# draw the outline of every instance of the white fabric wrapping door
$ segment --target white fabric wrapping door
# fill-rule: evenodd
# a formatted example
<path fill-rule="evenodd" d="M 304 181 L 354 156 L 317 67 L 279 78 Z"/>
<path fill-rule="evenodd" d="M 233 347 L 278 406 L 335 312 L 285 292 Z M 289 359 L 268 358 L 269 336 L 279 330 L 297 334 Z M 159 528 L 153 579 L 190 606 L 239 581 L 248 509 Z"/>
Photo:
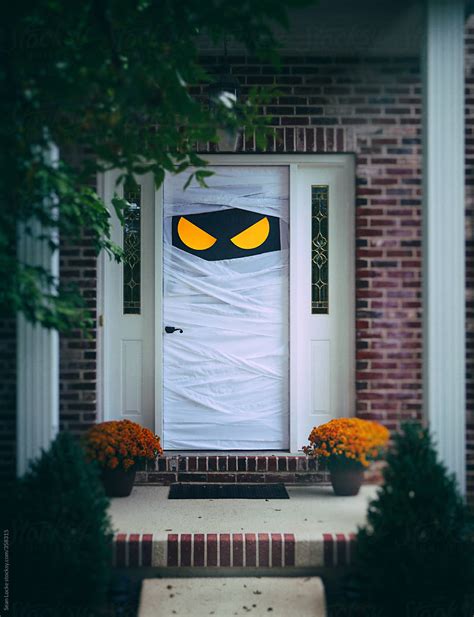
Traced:
<path fill-rule="evenodd" d="M 208 181 L 209 189 L 193 185 L 183 192 L 184 177 L 177 176 L 166 180 L 164 195 L 164 326 L 182 327 L 183 333 L 164 334 L 164 444 L 166 449 L 223 450 L 283 449 L 288 447 L 288 172 L 285 167 L 216 166 L 211 169 L 216 173 Z M 205 257 L 205 250 L 188 251 L 173 244 L 176 222 L 185 216 L 235 209 L 232 214 L 234 226 L 245 219 L 245 211 L 258 214 L 257 219 L 270 219 L 278 225 L 279 249 L 259 253 L 257 248 L 246 257 L 246 244 L 241 252 L 225 240 L 221 240 L 225 257 L 228 243 L 231 258 Z M 225 212 L 221 224 L 227 220 Z M 213 237 L 218 235 L 214 226 Z"/>

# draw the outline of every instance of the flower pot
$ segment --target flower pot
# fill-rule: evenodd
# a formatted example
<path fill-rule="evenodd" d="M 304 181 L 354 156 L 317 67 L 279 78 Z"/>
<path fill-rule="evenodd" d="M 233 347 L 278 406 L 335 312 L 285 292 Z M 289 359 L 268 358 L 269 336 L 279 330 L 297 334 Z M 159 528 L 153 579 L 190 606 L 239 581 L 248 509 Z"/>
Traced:
<path fill-rule="evenodd" d="M 125 470 L 122 468 L 111 469 L 107 468 L 102 470 L 102 480 L 105 490 L 107 496 L 112 497 L 126 497 L 130 495 L 134 484 L 136 474 L 136 470 Z"/>
<path fill-rule="evenodd" d="M 358 494 L 364 478 L 364 469 L 345 468 L 341 467 L 342 468 L 334 468 L 330 469 L 330 477 L 332 486 L 335 494 L 339 496 L 353 496 Z"/>

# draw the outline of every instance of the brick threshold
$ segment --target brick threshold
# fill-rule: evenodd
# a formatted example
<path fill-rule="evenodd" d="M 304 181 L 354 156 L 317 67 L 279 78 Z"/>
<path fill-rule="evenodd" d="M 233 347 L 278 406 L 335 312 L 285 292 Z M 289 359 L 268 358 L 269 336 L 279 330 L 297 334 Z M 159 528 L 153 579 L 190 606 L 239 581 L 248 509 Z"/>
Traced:
<path fill-rule="evenodd" d="M 354 533 L 321 533 L 309 538 L 306 536 L 301 538 L 291 533 L 268 533 L 257 532 L 251 533 L 133 534 L 118 533 L 114 539 L 113 565 L 119 568 L 160 568 L 175 567 L 234 568 L 290 568 L 321 567 L 329 568 L 349 566 L 353 560 L 356 537 Z"/>
<path fill-rule="evenodd" d="M 177 482 L 200 482 L 233 483 L 237 482 L 254 483 L 267 483 L 282 482 L 286 484 L 320 484 L 329 482 L 329 475 L 327 471 L 318 467 L 318 462 L 303 455 L 288 454 L 280 453 L 270 454 L 262 453 L 214 453 L 208 454 L 170 453 L 158 458 L 143 471 L 137 472 L 136 485 L 167 485 Z"/>
<path fill-rule="evenodd" d="M 318 462 L 304 455 L 284 454 L 223 454 L 192 454 L 167 454 L 158 458 L 143 471 L 137 472 L 136 485 L 169 485 L 175 482 L 194 482 L 205 483 L 209 482 L 226 483 L 242 482 L 251 483 L 263 483 L 282 482 L 289 485 L 298 484 L 326 484 L 330 482 L 329 472 L 325 469 L 318 466 Z M 365 473 L 364 484 L 381 484 L 384 461 L 378 461 L 370 466 Z"/>

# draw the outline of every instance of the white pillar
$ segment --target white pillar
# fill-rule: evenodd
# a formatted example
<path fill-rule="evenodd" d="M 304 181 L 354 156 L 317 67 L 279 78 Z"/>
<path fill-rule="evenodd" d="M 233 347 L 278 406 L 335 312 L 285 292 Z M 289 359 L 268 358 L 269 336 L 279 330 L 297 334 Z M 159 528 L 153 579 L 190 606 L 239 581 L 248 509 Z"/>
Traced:
<path fill-rule="evenodd" d="M 439 454 L 449 471 L 455 473 L 461 492 L 465 494 L 465 404 L 465 254 L 464 143 L 464 2 L 460 0 L 427 0 L 426 38 L 424 52 L 424 128 L 423 190 L 424 194 L 423 222 L 424 362 L 424 404 L 431 431 L 437 441 Z"/>
<path fill-rule="evenodd" d="M 33 326 L 20 314 L 17 319 L 17 473 L 20 477 L 27 470 L 29 462 L 39 456 L 42 449 L 47 449 L 58 430 L 59 420 L 59 337 L 57 331 L 46 329 L 38 325 Z M 20 260 L 31 265 L 41 266 L 47 269 L 55 277 L 59 276 L 59 258 L 58 251 L 52 253 L 46 241 L 36 239 L 41 233 L 41 227 L 36 220 L 29 224 L 32 234 L 28 236 L 20 227 L 17 253 Z M 51 148 L 51 158 L 57 161 L 57 149 Z"/>

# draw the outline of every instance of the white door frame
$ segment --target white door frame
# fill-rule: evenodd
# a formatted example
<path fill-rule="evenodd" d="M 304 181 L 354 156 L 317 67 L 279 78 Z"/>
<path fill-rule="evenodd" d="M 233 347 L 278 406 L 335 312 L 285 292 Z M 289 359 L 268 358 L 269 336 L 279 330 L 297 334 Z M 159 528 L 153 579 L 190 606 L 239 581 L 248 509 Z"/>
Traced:
<path fill-rule="evenodd" d="M 290 326 L 289 330 L 290 346 L 290 389 L 289 414 L 290 452 L 297 452 L 303 445 L 298 435 L 298 414 L 294 412 L 300 405 L 297 386 L 299 347 L 299 324 L 304 322 L 300 314 L 308 308 L 298 302 L 299 289 L 296 277 L 292 279 L 291 273 L 296 267 L 296 254 L 291 248 L 298 243 L 298 230 L 296 225 L 292 225 L 291 209 L 298 203 L 297 178 L 298 170 L 311 168 L 326 170 L 340 170 L 341 183 L 338 200 L 347 210 L 347 225 L 342 234 L 352 260 L 346 266 L 347 304 L 339 311 L 346 324 L 346 345 L 339 353 L 346 354 L 347 369 L 352 378 L 344 398 L 344 408 L 339 411 L 340 416 L 354 415 L 355 409 L 355 215 L 355 157 L 351 154 L 333 154 L 329 155 L 295 154 L 203 154 L 203 158 L 211 165 L 289 166 L 290 188 L 289 198 L 290 206 L 290 290 Z M 155 225 L 155 308 L 155 430 L 158 434 L 163 435 L 162 309 L 163 305 L 163 269 L 157 265 L 162 264 L 163 252 L 163 186 L 154 192 Z M 98 407 L 103 417 L 104 401 L 104 328 L 98 327 Z M 104 279 L 105 262 L 106 256 L 99 257 L 98 271 L 98 317 L 104 315 L 106 286 Z M 113 190 L 114 172 L 101 174 L 98 180 L 99 193 L 104 200 L 110 200 Z"/>

